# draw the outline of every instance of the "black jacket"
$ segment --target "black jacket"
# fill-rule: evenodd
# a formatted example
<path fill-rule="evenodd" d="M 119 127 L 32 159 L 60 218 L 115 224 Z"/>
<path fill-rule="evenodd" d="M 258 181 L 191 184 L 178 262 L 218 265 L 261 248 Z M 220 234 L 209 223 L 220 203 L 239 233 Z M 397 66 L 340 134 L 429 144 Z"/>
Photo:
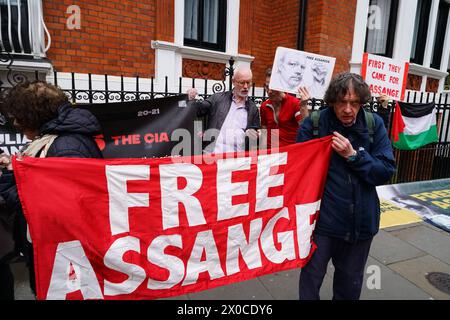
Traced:
<path fill-rule="evenodd" d="M 14 215 L 14 211 L 8 209 L 7 205 L 5 200 L 0 195 L 0 264 L 5 263 L 9 254 L 13 253 L 14 249 L 13 233 Z"/>
<path fill-rule="evenodd" d="M 89 111 L 84 109 L 74 108 L 68 103 L 59 107 L 57 118 L 51 120 L 43 125 L 40 130 L 40 135 L 49 134 L 57 134 L 58 136 L 51 145 L 47 153 L 47 157 L 98 158 L 102 158 L 102 154 L 95 141 L 93 136 L 100 133 L 101 127 L 94 115 Z M 16 211 L 16 221 L 14 222 L 16 231 L 14 236 L 17 250 L 24 253 L 26 242 L 26 222 L 22 212 L 20 201 L 18 195 L 13 171 L 4 169 L 0 181 L 0 195 L 4 198 L 9 209 Z"/>

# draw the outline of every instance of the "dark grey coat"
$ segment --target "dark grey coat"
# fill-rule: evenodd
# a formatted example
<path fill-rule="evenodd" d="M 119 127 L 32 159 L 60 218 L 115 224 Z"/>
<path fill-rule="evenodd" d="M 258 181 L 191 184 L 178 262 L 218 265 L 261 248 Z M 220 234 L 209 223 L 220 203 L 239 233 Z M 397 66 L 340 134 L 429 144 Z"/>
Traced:
<path fill-rule="evenodd" d="M 189 103 L 197 109 L 197 115 L 200 117 L 206 117 L 206 129 L 214 129 L 221 130 L 221 129 L 229 111 L 231 106 L 233 93 L 232 91 L 228 91 L 224 92 L 218 93 L 212 95 L 203 101 Z M 259 109 L 251 99 L 247 99 L 246 104 L 246 109 L 248 113 L 247 118 L 247 128 L 260 128 L 260 118 Z M 207 147 L 214 149 L 214 143 Z"/>

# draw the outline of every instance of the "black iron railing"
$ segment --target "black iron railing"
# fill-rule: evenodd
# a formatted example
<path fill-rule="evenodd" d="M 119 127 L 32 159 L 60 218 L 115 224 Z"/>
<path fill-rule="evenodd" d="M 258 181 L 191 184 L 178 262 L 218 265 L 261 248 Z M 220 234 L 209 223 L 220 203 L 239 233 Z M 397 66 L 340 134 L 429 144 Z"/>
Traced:
<path fill-rule="evenodd" d="M 418 92 L 408 92 L 406 101 L 411 102 L 422 103 L 434 101 L 437 107 L 437 120 L 439 141 L 416 150 L 409 151 L 394 150 L 398 169 L 390 183 L 397 183 L 445 178 L 450 178 L 450 95 L 442 94 Z M 184 93 L 183 78 L 179 78 L 177 90 L 169 90 L 169 80 L 166 76 L 161 90 L 161 83 L 155 91 L 156 83 L 154 78 L 146 79 L 147 88 L 143 91 L 142 80 L 139 76 L 134 78 L 134 88 L 125 90 L 125 77 L 120 77 L 120 89 L 111 90 L 110 76 L 104 75 L 102 89 L 98 89 L 98 80 L 94 86 L 93 76 L 88 74 L 87 88 L 81 89 L 75 74 L 71 72 L 70 81 L 65 80 L 65 84 L 62 88 L 72 102 L 77 103 L 110 103 L 152 99 L 177 95 Z M 199 93 L 200 99 L 204 99 L 215 93 L 228 90 L 232 87 L 233 65 L 234 61 L 230 60 L 230 67 L 225 70 L 225 76 L 223 82 L 215 82 L 211 87 L 208 79 L 191 79 L 190 86 L 205 88 Z M 250 97 L 258 106 L 267 98 L 265 90 L 259 89 L 253 84 Z M 392 129 L 392 116 L 394 108 L 394 102 L 390 101 L 387 112 L 389 137 Z M 381 108 L 375 98 L 364 108 L 376 113 L 381 113 Z M 315 110 L 324 105 L 323 100 L 312 99 L 308 102 L 310 110 Z M 59 86 L 59 72 L 54 72 L 50 81 Z M 11 79 L 7 87 L 16 80 L 23 81 L 23 77 L 19 79 Z M 36 71 L 35 80 L 40 76 Z M 259 95 L 254 94 L 258 89 Z"/>
<path fill-rule="evenodd" d="M 45 33 L 50 41 L 49 33 L 46 29 L 43 17 L 43 9 L 41 0 L 20 0 L 10 1 L 2 0 L 0 3 L 0 18 L 1 22 L 0 35 L 0 49 L 13 54 L 33 57 L 38 58 L 44 58 L 48 46 L 45 42 Z"/>

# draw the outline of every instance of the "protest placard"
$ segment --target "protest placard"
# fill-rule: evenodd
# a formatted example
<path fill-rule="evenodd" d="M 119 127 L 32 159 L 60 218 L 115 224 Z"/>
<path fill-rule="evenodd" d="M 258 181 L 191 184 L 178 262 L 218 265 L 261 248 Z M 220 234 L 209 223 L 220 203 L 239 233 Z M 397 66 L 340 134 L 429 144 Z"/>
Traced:
<path fill-rule="evenodd" d="M 380 56 L 364 53 L 363 57 L 361 75 L 369 86 L 371 92 L 374 97 L 384 95 L 388 96 L 391 100 L 403 101 L 405 96 L 407 78 L 408 74 L 409 66 L 408 62 L 397 61 L 392 59 Z"/>
<path fill-rule="evenodd" d="M 281 47 L 277 47 L 272 70 L 272 74 L 269 86 L 270 89 L 296 94 L 299 87 L 306 87 L 313 98 L 322 99 L 332 77 L 335 63 L 335 58 L 297 50 Z"/>

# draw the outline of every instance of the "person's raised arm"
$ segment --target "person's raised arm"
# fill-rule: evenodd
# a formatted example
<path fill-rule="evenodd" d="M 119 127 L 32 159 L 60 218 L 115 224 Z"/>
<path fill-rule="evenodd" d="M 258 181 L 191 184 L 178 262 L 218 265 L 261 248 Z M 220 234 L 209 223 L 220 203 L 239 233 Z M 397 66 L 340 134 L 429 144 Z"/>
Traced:
<path fill-rule="evenodd" d="M 300 125 L 306 117 L 307 118 L 309 115 L 308 105 L 308 101 L 311 97 L 309 92 L 307 88 L 305 87 L 299 87 L 297 96 L 299 97 L 300 101 L 300 110 L 301 118 L 297 121 Z"/>
<path fill-rule="evenodd" d="M 203 101 L 197 101 L 195 100 L 198 94 L 198 92 L 196 88 L 189 88 L 186 93 L 187 93 L 188 97 L 188 103 L 197 109 L 197 116 L 201 117 L 206 115 L 210 113 L 210 109 L 212 104 L 211 97 L 213 96 L 211 96 Z"/>

